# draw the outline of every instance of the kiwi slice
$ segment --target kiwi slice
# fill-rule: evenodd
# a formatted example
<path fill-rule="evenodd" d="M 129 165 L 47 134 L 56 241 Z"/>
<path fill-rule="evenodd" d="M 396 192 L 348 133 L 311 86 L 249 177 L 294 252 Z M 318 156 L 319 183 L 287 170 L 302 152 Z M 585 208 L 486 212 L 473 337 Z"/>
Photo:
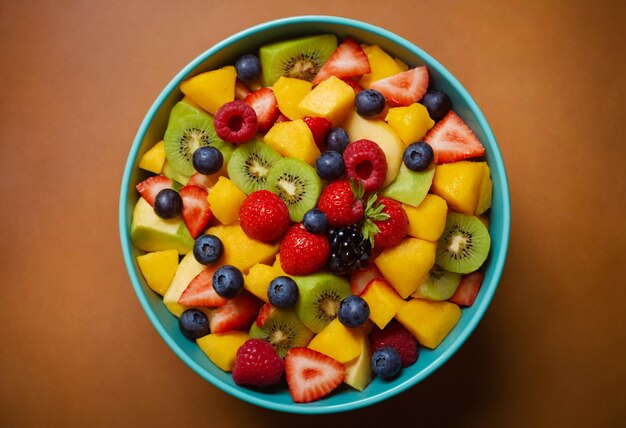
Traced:
<path fill-rule="evenodd" d="M 173 180 L 174 188 L 178 191 L 183 186 L 187 184 L 190 179 L 190 177 L 181 174 L 172 168 L 169 163 L 165 160 L 163 167 L 163 175 Z M 178 188 L 175 186 L 178 185 Z"/>
<path fill-rule="evenodd" d="M 332 34 L 304 37 L 275 43 L 260 47 L 260 58 L 263 76 L 264 86 L 272 86 L 279 77 L 283 76 L 311 81 L 315 76 L 337 47 L 337 37 Z"/>
<path fill-rule="evenodd" d="M 301 321 L 310 329 L 315 333 L 318 333 L 337 316 L 337 312 L 341 301 L 351 294 L 349 282 L 345 279 L 329 273 L 320 273 L 312 275 L 299 277 L 293 277 L 298 287 L 298 297 L 295 308 L 296 313 Z"/>
<path fill-rule="evenodd" d="M 455 292 L 461 280 L 461 274 L 449 272 L 434 264 L 422 284 L 419 285 L 412 297 L 422 298 L 430 300 L 441 301 L 449 299 Z"/>
<path fill-rule="evenodd" d="M 177 121 L 181 118 L 190 115 L 197 115 L 209 116 L 204 112 L 184 101 L 180 101 L 175 104 L 170 111 L 170 114 L 168 122 L 168 127 L 173 123 Z"/>
<path fill-rule="evenodd" d="M 488 255 L 491 243 L 489 234 L 487 229 L 478 217 L 454 213 L 449 213 L 446 220 L 446 225 L 443 233 L 438 241 L 436 253 L 436 263 L 446 270 L 455 273 L 464 274 L 476 271 L 484 262 Z"/>
<path fill-rule="evenodd" d="M 233 152 L 228 163 L 227 169 L 230 179 L 243 191 L 247 194 L 267 188 L 267 177 L 273 165 L 283 157 L 280 154 L 263 142 L 254 140 L 241 145 Z"/>
<path fill-rule="evenodd" d="M 322 182 L 315 169 L 308 164 L 300 160 L 293 158 L 283 158 L 275 163 L 268 175 L 267 180 L 267 189 L 278 195 L 286 204 L 288 208 L 291 221 L 296 222 L 302 221 L 304 214 L 311 209 L 315 207 L 322 190 Z"/>
<path fill-rule="evenodd" d="M 228 162 L 234 149 L 232 145 L 222 140 L 216 135 L 213 124 L 213 118 L 205 114 L 187 114 L 170 123 L 165 131 L 164 140 L 164 145 L 166 158 L 171 168 L 183 175 L 188 176 L 194 175 L 195 171 L 192 162 L 192 157 L 195 150 L 202 146 L 214 145 L 222 154 L 224 158 L 224 162 Z"/>
<path fill-rule="evenodd" d="M 259 338 L 268 341 L 273 345 L 280 356 L 283 358 L 292 347 L 303 347 L 307 346 L 313 336 L 313 332 L 306 327 L 299 319 L 293 310 L 285 309 L 272 308 L 272 312 L 265 321 L 261 328 L 254 322 L 249 331 L 250 338 Z"/>

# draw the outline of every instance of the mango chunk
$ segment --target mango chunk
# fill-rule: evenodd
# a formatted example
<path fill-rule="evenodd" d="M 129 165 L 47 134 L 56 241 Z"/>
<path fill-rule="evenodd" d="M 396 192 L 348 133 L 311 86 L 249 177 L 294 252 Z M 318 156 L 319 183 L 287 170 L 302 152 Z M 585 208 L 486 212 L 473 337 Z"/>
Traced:
<path fill-rule="evenodd" d="M 412 299 L 403 306 L 396 315 L 396 319 L 413 334 L 420 344 L 431 349 L 436 348 L 457 324 L 461 316 L 461 310 L 456 304 L 444 301 L 440 302 L 417 299 Z"/>
<path fill-rule="evenodd" d="M 224 248 L 224 252 L 221 258 L 216 261 L 217 265 L 222 265 L 226 264 L 235 266 L 245 274 L 253 266 L 258 263 L 262 263 L 266 264 L 272 261 L 276 255 L 279 249 L 279 244 L 270 244 L 255 240 L 247 236 L 238 223 L 230 225 L 220 225 L 209 228 L 206 233 L 217 236 L 222 242 Z"/>
<path fill-rule="evenodd" d="M 354 108 L 354 104 L 355 94 L 353 89 L 346 83 L 335 76 L 331 76 L 313 89 L 299 104 L 299 108 L 304 115 L 326 118 L 335 125 L 339 124 Z"/>
<path fill-rule="evenodd" d="M 359 81 L 360 85 L 367 89 L 371 87 L 371 84 L 378 80 L 395 75 L 403 71 L 405 64 L 401 64 L 395 59 L 388 55 L 383 49 L 376 45 L 367 46 L 365 45 L 361 45 L 367 57 L 372 71 L 368 74 L 364 75 Z"/>
<path fill-rule="evenodd" d="M 313 136 L 309 128 L 304 121 L 300 119 L 290 121 L 277 123 L 273 125 L 264 137 L 264 142 L 283 156 L 299 159 L 313 166 L 320 154 L 320 150 L 315 143 Z"/>
<path fill-rule="evenodd" d="M 281 76 L 274 84 L 273 89 L 280 111 L 291 120 L 303 119 L 305 115 L 298 107 L 300 103 L 312 90 L 312 83 L 304 80 Z"/>
<path fill-rule="evenodd" d="M 207 198 L 212 212 L 216 219 L 223 224 L 230 224 L 234 223 L 238 220 L 239 210 L 242 204 L 246 198 L 246 194 L 235 185 L 232 181 L 225 177 L 220 176 L 217 182 L 212 188 Z"/>
<path fill-rule="evenodd" d="M 137 262 L 148 286 L 157 293 L 162 296 L 165 294 L 178 268 L 178 250 L 166 250 L 148 253 L 143 255 L 137 256 Z"/>
<path fill-rule="evenodd" d="M 262 263 L 258 263 L 251 267 L 244 279 L 244 288 L 260 299 L 266 302 L 269 302 L 267 291 L 269 284 L 272 280 L 279 276 L 285 276 L 279 264 L 271 266 Z"/>
<path fill-rule="evenodd" d="M 249 339 L 247 332 L 239 331 L 230 331 L 230 332 L 210 334 L 201 338 L 196 340 L 196 342 L 200 348 L 217 367 L 227 372 L 232 371 L 235 361 L 236 354 L 239 347 Z"/>
<path fill-rule="evenodd" d="M 426 108 L 417 102 L 408 106 L 390 108 L 386 118 L 387 122 L 400 137 L 406 146 L 416 142 L 421 141 L 428 131 L 433 127 L 435 123 L 430 117 Z"/>
<path fill-rule="evenodd" d="M 227 66 L 222 68 L 197 75 L 181 83 L 180 89 L 191 101 L 213 115 L 214 115 L 221 106 L 226 103 L 234 100 L 236 77 L 235 66 Z"/>
<path fill-rule="evenodd" d="M 419 206 L 415 207 L 405 204 L 403 206 L 409 220 L 409 224 L 407 233 L 411 236 L 429 241 L 437 241 L 443 232 L 446 222 L 447 208 L 447 204 L 445 200 L 438 196 L 433 194 L 428 194 Z"/>
<path fill-rule="evenodd" d="M 386 281 L 380 280 L 372 280 L 360 296 L 367 302 L 370 309 L 370 315 L 369 319 L 382 329 L 388 324 L 405 302 L 391 286 Z"/>
<path fill-rule="evenodd" d="M 476 215 L 481 215 L 491 207 L 492 201 L 492 194 L 493 186 L 490 174 L 490 170 L 489 166 L 485 162 L 485 166 L 483 172 L 483 177 L 481 181 L 477 206 L 475 212 Z"/>
<path fill-rule="evenodd" d="M 141 159 L 139 165 L 140 168 L 154 173 L 159 174 L 162 172 L 166 157 L 164 147 L 164 140 L 157 143 L 144 154 Z"/>
<path fill-rule="evenodd" d="M 308 346 L 310 348 L 326 355 L 342 363 L 346 363 L 351 361 L 358 357 L 362 348 L 362 335 L 359 329 L 352 329 L 344 326 L 337 317 L 312 338 Z"/>
<path fill-rule="evenodd" d="M 470 215 L 475 213 L 478 203 L 481 186 L 487 165 L 486 162 L 482 162 L 460 161 L 438 165 L 434 177 L 431 191 L 446 200 L 449 207 L 458 212 Z"/>

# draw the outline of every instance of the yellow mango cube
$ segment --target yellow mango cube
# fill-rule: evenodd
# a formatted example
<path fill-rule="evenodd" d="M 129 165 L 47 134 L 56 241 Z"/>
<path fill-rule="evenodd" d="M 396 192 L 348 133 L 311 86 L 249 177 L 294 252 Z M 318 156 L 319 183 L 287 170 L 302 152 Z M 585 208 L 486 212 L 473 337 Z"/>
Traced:
<path fill-rule="evenodd" d="M 405 299 L 411 295 L 423 281 L 435 262 L 436 243 L 411 237 L 407 237 L 401 243 L 394 247 L 384 249 L 379 256 L 375 259 L 375 263 L 385 279 L 391 284 L 402 298 Z"/>
<path fill-rule="evenodd" d="M 248 333 L 240 331 L 230 331 L 230 332 L 210 334 L 196 340 L 197 344 L 200 348 L 217 367 L 227 372 L 233 371 L 237 351 L 249 338 Z"/>
<path fill-rule="evenodd" d="M 435 123 L 430 117 L 426 108 L 418 102 L 405 107 L 398 107 L 390 108 L 386 118 L 387 122 L 400 137 L 406 146 L 416 142 L 421 141 L 428 131 L 433 127 Z"/>
<path fill-rule="evenodd" d="M 394 60 L 397 65 L 401 71 L 406 71 L 410 68 L 409 67 L 406 63 L 401 60 L 397 58 L 394 58 Z"/>
<path fill-rule="evenodd" d="M 407 233 L 411 236 L 429 241 L 437 241 L 443 232 L 446 222 L 447 208 L 447 204 L 445 200 L 438 196 L 433 194 L 428 194 L 419 206 L 415 207 L 405 204 L 403 206 L 409 220 L 409 224 Z"/>
<path fill-rule="evenodd" d="M 295 120 L 277 123 L 273 125 L 264 137 L 264 142 L 283 156 L 299 159 L 313 166 L 321 153 L 315 142 L 310 129 L 302 119 Z"/>
<path fill-rule="evenodd" d="M 222 242 L 223 246 L 223 256 L 216 262 L 219 266 L 226 264 L 235 266 L 246 275 L 251 267 L 258 263 L 266 264 L 271 262 L 275 257 L 279 249 L 279 244 L 270 244 L 255 240 L 247 236 L 238 223 L 230 225 L 220 225 L 209 228 L 206 233 L 217 236 Z"/>
<path fill-rule="evenodd" d="M 332 358 L 342 363 L 346 363 L 351 361 L 358 357 L 361 351 L 362 332 L 358 329 L 352 329 L 344 326 L 337 317 L 313 337 L 307 348 L 315 350 Z"/>
<path fill-rule="evenodd" d="M 162 172 L 166 157 L 165 158 L 164 141 L 161 141 L 157 143 L 144 154 L 141 159 L 139 165 L 140 168 L 154 173 L 159 174 Z"/>
<path fill-rule="evenodd" d="M 421 345 L 431 349 L 436 348 L 457 324 L 461 316 L 461 310 L 456 304 L 444 301 L 440 302 L 417 299 L 412 299 L 405 304 L 396 315 L 396 319 L 406 328 L 411 332 Z"/>
<path fill-rule="evenodd" d="M 269 302 L 267 291 L 269 284 L 273 279 L 281 275 L 276 275 L 277 271 L 274 266 L 258 263 L 251 267 L 244 279 L 244 288 L 265 302 Z"/>
<path fill-rule="evenodd" d="M 355 91 L 348 84 L 335 76 L 331 76 L 313 89 L 299 104 L 299 108 L 305 115 L 317 117 L 324 117 L 330 121 L 335 125 L 339 124 L 354 108 Z"/>
<path fill-rule="evenodd" d="M 492 194 L 493 186 L 490 174 L 490 170 L 489 166 L 485 162 L 485 166 L 483 172 L 483 177 L 481 181 L 477 206 L 475 212 L 476 216 L 482 214 L 490 208 L 492 203 Z"/>
<path fill-rule="evenodd" d="M 214 115 L 221 106 L 226 103 L 234 100 L 235 93 L 236 73 L 234 66 L 227 66 L 222 68 L 197 75 L 181 83 L 180 89 L 189 99 L 206 111 Z"/>
<path fill-rule="evenodd" d="M 274 84 L 273 89 L 277 102 L 280 111 L 291 120 L 303 119 L 305 115 L 298 107 L 299 103 L 312 91 L 312 83 L 304 80 L 281 76 Z"/>
<path fill-rule="evenodd" d="M 232 181 L 225 177 L 220 176 L 217 182 L 212 188 L 208 195 L 208 200 L 212 213 L 219 222 L 226 225 L 234 223 L 238 220 L 239 210 L 242 204 L 246 198 L 246 194 L 235 185 Z"/>
<path fill-rule="evenodd" d="M 386 281 L 380 280 L 372 280 L 360 296 L 367 302 L 370 309 L 370 315 L 369 319 L 382 329 L 388 324 L 405 302 L 391 286 Z"/>
<path fill-rule="evenodd" d="M 443 164 L 437 166 L 431 190 L 434 193 L 445 199 L 449 207 L 453 210 L 465 214 L 472 215 L 475 213 L 478 203 L 479 195 L 486 167 L 486 162 L 461 161 Z"/>
<path fill-rule="evenodd" d="M 371 84 L 378 80 L 395 75 L 403 71 L 404 65 L 399 64 L 396 60 L 387 54 L 383 49 L 376 45 L 367 46 L 365 45 L 361 45 L 367 57 L 372 71 L 368 74 L 365 74 L 359 81 L 360 85 L 367 89 L 371 87 Z"/>
<path fill-rule="evenodd" d="M 162 296 L 165 294 L 178 268 L 178 250 L 166 250 L 148 253 L 143 255 L 137 256 L 137 262 L 148 286 L 157 293 Z"/>

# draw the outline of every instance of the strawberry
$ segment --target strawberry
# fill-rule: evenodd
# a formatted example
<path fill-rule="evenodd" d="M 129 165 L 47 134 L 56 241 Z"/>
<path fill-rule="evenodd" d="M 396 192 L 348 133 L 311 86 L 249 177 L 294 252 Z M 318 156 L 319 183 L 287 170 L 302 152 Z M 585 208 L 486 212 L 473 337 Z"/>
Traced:
<path fill-rule="evenodd" d="M 360 295 L 371 281 L 375 279 L 379 279 L 383 278 L 382 275 L 378 269 L 374 264 L 370 264 L 369 266 L 364 269 L 357 270 L 350 275 L 351 293 L 354 295 Z"/>
<path fill-rule="evenodd" d="M 247 330 L 251 325 L 257 315 L 258 305 L 258 300 L 246 291 L 242 291 L 240 294 L 233 298 L 228 300 L 226 304 L 215 309 L 209 314 L 209 323 L 211 333 L 221 333 L 233 330 Z"/>
<path fill-rule="evenodd" d="M 373 352 L 385 346 L 389 346 L 393 348 L 399 353 L 403 367 L 409 366 L 415 363 L 418 358 L 419 351 L 417 339 L 403 326 L 398 322 L 392 319 L 382 331 L 378 327 L 374 327 L 369 337 Z"/>
<path fill-rule="evenodd" d="M 371 87 L 384 95 L 388 103 L 392 106 L 407 106 L 417 102 L 423 97 L 427 90 L 429 82 L 429 74 L 426 66 L 420 66 L 374 82 Z"/>
<path fill-rule="evenodd" d="M 311 349 L 300 347 L 293 347 L 287 354 L 285 360 L 285 371 L 288 387 L 293 401 L 297 403 L 304 403 L 317 400 L 327 395 L 341 384 L 345 377 L 345 369 L 344 365 L 333 359 L 321 353 Z"/>
<path fill-rule="evenodd" d="M 436 164 L 454 162 L 485 155 L 485 149 L 472 131 L 460 117 L 451 110 L 448 113 L 436 126 L 429 130 L 424 139 L 433 149 Z"/>
<path fill-rule="evenodd" d="M 256 113 L 258 121 L 258 132 L 264 133 L 268 131 L 276 121 L 280 113 L 278 109 L 277 101 L 273 91 L 268 88 L 260 88 L 245 97 L 244 101 L 252 107 Z"/>
<path fill-rule="evenodd" d="M 351 79 L 342 79 L 342 80 L 354 89 L 355 95 L 356 95 L 365 89 L 358 83 L 358 82 Z"/>
<path fill-rule="evenodd" d="M 251 193 L 244 201 L 240 208 L 239 215 L 240 224 L 245 233 L 250 237 L 257 240 L 265 242 L 274 241 L 280 239 L 286 232 L 290 225 L 288 208 L 285 203 L 279 196 L 267 190 L 260 190 Z"/>
<path fill-rule="evenodd" d="M 328 132 L 332 127 L 332 122 L 325 118 L 321 117 L 315 117 L 305 116 L 303 120 L 307 124 L 313 135 L 316 144 L 321 151 L 325 151 L 325 137 Z"/>
<path fill-rule="evenodd" d="M 154 206 L 154 201 L 156 196 L 161 190 L 166 189 L 171 189 L 173 185 L 172 180 L 162 175 L 157 175 L 148 178 L 141 182 L 136 185 L 136 189 L 145 200 L 152 206 Z"/>
<path fill-rule="evenodd" d="M 279 111 L 279 115 L 275 122 L 276 123 L 284 122 L 289 121 L 291 120 L 286 116 L 280 112 Z"/>
<path fill-rule="evenodd" d="M 387 171 L 387 163 L 385 154 L 381 148 L 374 142 L 366 139 L 362 139 L 348 144 L 343 154 L 346 176 L 351 179 L 361 181 L 365 192 L 370 192 L 378 189 L 384 181 Z"/>
<path fill-rule="evenodd" d="M 374 235 L 374 246 L 378 248 L 388 248 L 398 245 L 406 235 L 408 230 L 408 217 L 404 209 L 401 204 L 393 199 L 386 197 L 378 197 L 377 202 L 383 207 L 380 212 L 387 215 L 386 219 L 375 219 L 371 220 L 378 230 Z"/>
<path fill-rule="evenodd" d="M 272 305 L 269 303 L 265 303 L 260 309 L 256 318 L 255 322 L 258 327 L 262 327 L 265 323 L 265 322 L 270 315 L 272 313 L 273 309 Z"/>
<path fill-rule="evenodd" d="M 215 185 L 219 178 L 219 173 L 211 175 L 206 175 L 199 173 L 195 173 L 189 180 L 187 184 L 189 186 L 196 186 L 208 191 L 212 187 Z"/>
<path fill-rule="evenodd" d="M 285 363 L 270 343 L 260 339 L 250 339 L 238 348 L 236 355 L 232 373 L 233 380 L 236 384 L 260 387 L 272 386 L 278 384 L 281 380 L 285 370 Z"/>
<path fill-rule="evenodd" d="M 347 36 L 324 64 L 312 82 L 315 86 L 333 75 L 339 78 L 349 78 L 363 75 L 371 72 L 371 68 L 367 56 L 359 44 L 352 39 Z"/>
<path fill-rule="evenodd" d="M 322 192 L 318 202 L 318 208 L 327 216 L 330 227 L 348 226 L 359 222 L 363 219 L 364 207 L 361 199 L 364 192 L 361 186 L 358 190 L 356 186 L 352 185 L 350 180 L 341 180 L 330 183 Z"/>
<path fill-rule="evenodd" d="M 194 239 L 198 237 L 205 229 L 212 216 L 207 198 L 208 194 L 206 190 L 194 185 L 186 185 L 179 191 L 183 202 L 182 217 L 187 228 Z"/>
<path fill-rule="evenodd" d="M 238 100 L 244 100 L 247 96 L 251 94 L 251 92 L 247 85 L 241 81 L 237 79 L 236 81 L 235 88 L 235 99 Z"/>
<path fill-rule="evenodd" d="M 292 226 L 284 237 L 280 244 L 280 264 L 284 272 L 290 275 L 306 275 L 315 272 L 324 266 L 330 254 L 330 245 L 326 236 L 322 234 L 314 234 L 305 229 L 301 222 Z"/>
<path fill-rule="evenodd" d="M 472 306 L 475 300 L 484 279 L 484 273 L 477 270 L 476 272 L 470 273 L 463 276 L 460 283 L 452 297 L 448 300 L 461 306 Z"/>
<path fill-rule="evenodd" d="M 228 300 L 218 295 L 214 289 L 212 283 L 212 279 L 215 269 L 216 268 L 208 268 L 203 270 L 197 275 L 192 280 L 179 298 L 178 303 L 185 306 L 193 306 L 216 307 L 225 305 L 228 301 Z"/>

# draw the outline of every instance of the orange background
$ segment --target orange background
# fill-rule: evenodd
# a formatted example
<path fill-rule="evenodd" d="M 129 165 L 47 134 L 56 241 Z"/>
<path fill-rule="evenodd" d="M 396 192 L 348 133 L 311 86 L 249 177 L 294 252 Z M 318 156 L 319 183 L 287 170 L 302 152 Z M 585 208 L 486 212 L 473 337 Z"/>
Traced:
<path fill-rule="evenodd" d="M 625 2 L 472 1 L 468 2 L 422 1 L 297 2 L 293 1 L 12 1 L 0 1 L 0 111 L 1 229 L 0 288 L 0 426 L 177 426 L 264 427 L 371 426 L 371 422 L 430 426 L 617 426 L 626 422 L 625 381 L 626 228 L 623 217 L 626 204 L 624 108 L 625 88 Z M 275 413 L 236 400 L 199 378 L 173 354 L 153 329 L 135 297 L 123 264 L 118 235 L 117 211 L 119 187 L 127 153 L 144 114 L 162 88 L 190 60 L 226 36 L 262 21 L 300 14 L 333 14 L 363 20 L 389 29 L 423 47 L 459 78 L 481 106 L 499 141 L 509 173 L 513 218 L 510 253 L 500 287 L 486 316 L 464 347 L 438 372 L 406 393 L 365 410 L 332 416 L 306 417 Z"/>

